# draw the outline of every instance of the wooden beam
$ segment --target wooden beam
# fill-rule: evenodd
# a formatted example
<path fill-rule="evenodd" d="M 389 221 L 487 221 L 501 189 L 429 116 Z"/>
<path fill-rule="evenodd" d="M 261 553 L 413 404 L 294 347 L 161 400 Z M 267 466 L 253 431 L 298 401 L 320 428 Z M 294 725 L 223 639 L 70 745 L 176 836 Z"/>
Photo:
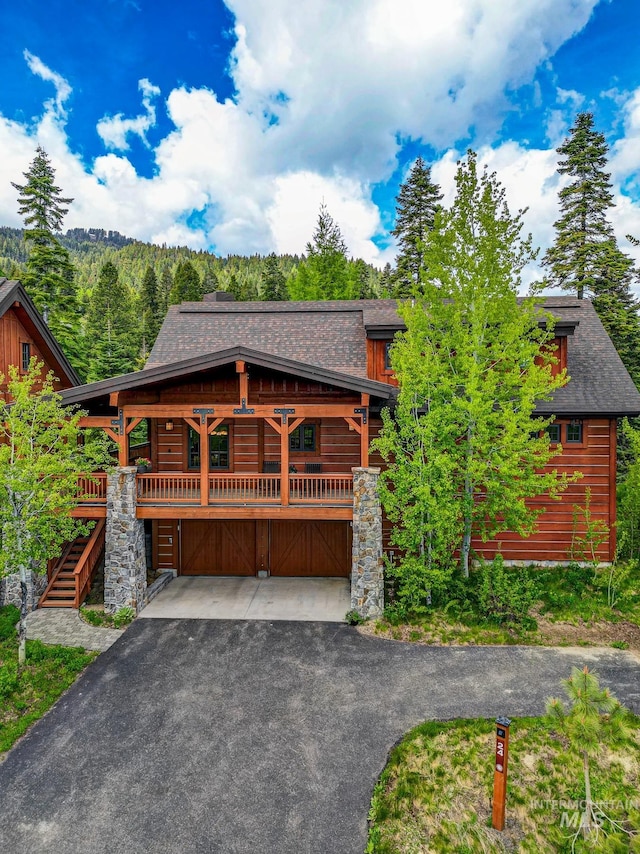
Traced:
<path fill-rule="evenodd" d="M 125 431 L 125 435 L 117 435 L 118 451 L 118 463 L 120 467 L 129 466 L 128 441 L 128 436 Z"/>
<path fill-rule="evenodd" d="M 186 417 L 185 416 L 183 420 L 197 432 L 201 431 L 200 430 L 200 423 L 196 421 L 192 418 Z"/>
<path fill-rule="evenodd" d="M 208 506 L 209 500 L 209 484 L 208 480 L 209 474 L 209 433 L 206 419 L 199 427 L 200 441 L 200 486 L 201 506 Z"/>
<path fill-rule="evenodd" d="M 110 428 L 112 425 L 112 416 L 85 416 L 80 419 L 78 423 L 80 427 L 93 428 Z"/>
<path fill-rule="evenodd" d="M 281 443 L 281 504 L 284 508 L 289 505 L 289 497 L 290 493 L 289 486 L 289 433 L 286 425 L 283 421 L 280 433 Z"/>
<path fill-rule="evenodd" d="M 239 374 L 239 403 L 241 407 L 244 401 L 245 405 L 248 404 L 249 395 L 248 392 L 248 383 L 249 377 L 246 368 L 246 363 L 242 360 L 237 360 L 235 364 L 237 373 Z"/>
<path fill-rule="evenodd" d="M 359 434 L 362 434 L 361 423 L 357 422 L 354 418 L 348 417 L 344 417 L 344 419 L 351 428 Z"/>
<path fill-rule="evenodd" d="M 360 435 L 361 457 L 361 466 L 365 468 L 369 466 L 369 421 L 366 415 L 362 418 Z"/>
<path fill-rule="evenodd" d="M 188 405 L 150 404 L 131 405 L 123 407 L 124 418 L 144 417 L 164 419 L 194 418 L 194 408 L 215 408 L 214 417 L 233 418 L 249 417 L 254 418 L 259 417 L 280 419 L 280 414 L 274 410 L 288 406 L 296 411 L 289 417 L 316 418 L 360 417 L 354 411 L 356 404 L 308 404 L 298 405 L 289 401 L 279 404 L 275 403 L 270 405 L 256 404 L 251 406 L 252 412 L 245 415 L 239 415 L 234 411 L 238 406 L 234 404 L 217 405 L 214 400 L 204 403 L 193 403 Z"/>
<path fill-rule="evenodd" d="M 212 421 L 212 423 L 208 426 L 207 430 L 208 434 L 209 434 L 213 433 L 218 426 L 222 423 L 224 419 L 222 418 L 217 418 Z"/>
<path fill-rule="evenodd" d="M 361 405 L 364 407 L 368 407 L 370 402 L 370 395 L 367 393 L 362 393 L 361 396 Z"/>
<path fill-rule="evenodd" d="M 109 405 L 116 408 L 118 407 L 119 393 L 120 392 L 111 392 L 109 395 Z"/>
<path fill-rule="evenodd" d="M 338 520 L 351 521 L 353 517 L 352 507 L 348 506 L 335 507 L 305 506 L 270 507 L 252 506 L 227 506 L 211 505 L 204 507 L 191 505 L 157 506 L 143 504 L 137 506 L 136 517 L 140 519 L 163 519 L 167 520 L 184 519 L 267 519 Z M 87 508 L 76 515 L 88 517 L 104 516 L 107 508 L 102 508 Z"/>
<path fill-rule="evenodd" d="M 142 417 L 138 417 L 133 419 L 127 424 L 125 429 L 127 434 L 131 433 L 144 419 Z"/>
<path fill-rule="evenodd" d="M 283 425 L 272 418 L 266 417 L 263 419 L 267 423 L 273 428 L 276 433 L 281 434 L 282 432 Z"/>
<path fill-rule="evenodd" d="M 110 427 L 103 427 L 104 430 L 107 435 L 117 444 L 119 443 L 119 435 Z"/>
<path fill-rule="evenodd" d="M 287 433 L 290 434 L 302 424 L 305 418 L 297 418 L 290 422 L 287 426 Z"/>

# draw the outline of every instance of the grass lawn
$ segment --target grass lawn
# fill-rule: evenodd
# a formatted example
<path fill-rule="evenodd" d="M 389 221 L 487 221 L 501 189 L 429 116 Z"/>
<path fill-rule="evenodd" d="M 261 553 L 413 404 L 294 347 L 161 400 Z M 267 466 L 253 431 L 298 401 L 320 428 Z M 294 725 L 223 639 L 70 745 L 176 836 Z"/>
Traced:
<path fill-rule="evenodd" d="M 485 719 L 447 722 L 426 722 L 410 732 L 390 755 L 389 761 L 374 791 L 370 815 L 370 830 L 367 854 L 474 854 L 478 852 L 518 852 L 522 854 L 570 854 L 576 828 L 570 827 L 584 793 L 581 758 L 568 750 L 567 742 L 541 718 L 524 718 L 511 722 L 506 825 L 504 833 L 491 829 L 491 800 L 493 785 L 495 742 L 495 722 Z M 607 806 L 605 811 L 627 831 L 640 832 L 640 718 L 629 715 L 633 736 L 622 748 L 603 748 L 591 767 L 593 798 Z M 640 852 L 640 836 L 630 836 L 605 822 L 597 846 L 588 848 L 580 836 L 575 841 L 575 852 Z"/>
<path fill-rule="evenodd" d="M 475 579 L 470 580 L 470 595 L 468 600 L 455 599 L 430 609 L 428 613 L 416 618 L 400 620 L 392 616 L 368 623 L 361 627 L 362 632 L 398 640 L 436 644 L 533 644 L 556 645 L 601 645 L 640 651 L 640 579 L 632 573 L 620 583 L 621 591 L 612 608 L 608 603 L 607 592 L 610 570 L 573 565 L 568 567 L 530 568 L 527 573 L 535 582 L 536 600 L 524 625 L 502 624 L 479 613 L 473 594 Z M 506 570 L 515 573 L 519 570 Z"/>
<path fill-rule="evenodd" d="M 18 676 L 17 668 L 18 652 L 17 634 L 7 632 L 8 636 L 2 637 L 3 632 L 0 636 L 0 753 L 9 750 L 18 738 L 51 707 L 64 691 L 74 682 L 78 675 L 99 653 L 78 648 L 69 648 L 57 645 L 46 645 L 36 640 L 28 640 L 26 665 Z M 3 616 L 13 618 L 13 613 L 6 608 L 0 608 L 0 624 L 8 622 Z"/>

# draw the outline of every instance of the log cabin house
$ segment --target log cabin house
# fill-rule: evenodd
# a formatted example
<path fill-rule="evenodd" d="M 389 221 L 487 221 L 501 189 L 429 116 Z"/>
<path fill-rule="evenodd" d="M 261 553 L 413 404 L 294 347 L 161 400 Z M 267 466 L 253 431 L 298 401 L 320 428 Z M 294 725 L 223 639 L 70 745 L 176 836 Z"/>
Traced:
<path fill-rule="evenodd" d="M 381 425 L 380 410 L 393 404 L 396 388 L 387 349 L 402 324 L 392 300 L 305 302 L 232 302 L 226 294 L 207 294 L 203 302 L 172 305 L 144 370 L 63 391 L 64 401 L 89 411 L 84 424 L 104 428 L 117 443 L 120 467 L 130 464 L 129 433 L 145 420 L 153 470 L 136 474 L 130 469 L 109 501 L 110 508 L 126 506 L 151 539 L 153 567 L 184 575 L 286 575 L 351 577 L 353 606 L 370 615 L 381 607 L 382 549 L 389 549 L 387 526 L 383 536 L 375 485 L 377 460 L 368 447 Z M 497 543 L 474 543 L 477 552 L 491 557 L 499 550 L 508 561 L 567 562 L 574 528 L 573 505 L 583 505 L 586 487 L 590 487 L 592 516 L 605 522 L 611 532 L 597 551 L 601 561 L 613 560 L 615 543 L 616 418 L 640 414 L 640 396 L 589 301 L 553 296 L 545 304 L 557 319 L 555 334 L 560 367 L 567 367 L 572 380 L 539 410 L 557 416 L 549 433 L 564 449 L 551 465 L 561 471 L 582 471 L 583 478 L 570 486 L 559 503 L 536 499 L 545 509 L 536 534 L 526 539 L 506 532 Z M 107 517 L 107 484 L 103 480 L 77 510 L 80 516 Z M 131 594 L 119 594 L 109 604 L 113 607 L 131 601 Z M 109 531 L 107 526 L 107 565 L 109 561 Z"/>

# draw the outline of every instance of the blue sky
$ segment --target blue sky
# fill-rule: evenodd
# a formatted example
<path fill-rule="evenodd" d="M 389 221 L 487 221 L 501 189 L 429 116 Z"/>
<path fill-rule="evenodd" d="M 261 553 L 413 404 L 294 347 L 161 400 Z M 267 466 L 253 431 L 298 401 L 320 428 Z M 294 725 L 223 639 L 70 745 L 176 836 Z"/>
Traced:
<path fill-rule="evenodd" d="M 640 57 L 637 0 L 401 0 L 183 0 L 107 0 L 101 4 L 49 0 L 45 16 L 40 0 L 24 0 L 19 4 L 2 4 L 0 19 L 4 48 L 0 56 L 0 224 L 20 225 L 11 180 L 18 180 L 40 143 L 51 155 L 61 187 L 75 199 L 64 225 L 113 228 L 140 239 L 212 249 L 220 253 L 303 252 L 323 200 L 339 223 L 352 253 L 380 265 L 394 257 L 391 229 L 398 186 L 416 155 L 423 154 L 450 200 L 456 159 L 471 145 L 504 182 L 513 208 L 528 206 L 527 224 L 543 249 L 553 237 L 558 183 L 555 152 L 578 110 L 590 109 L 611 147 L 611 169 L 618 204 L 612 218 L 623 247 L 626 232 L 640 233 Z"/>

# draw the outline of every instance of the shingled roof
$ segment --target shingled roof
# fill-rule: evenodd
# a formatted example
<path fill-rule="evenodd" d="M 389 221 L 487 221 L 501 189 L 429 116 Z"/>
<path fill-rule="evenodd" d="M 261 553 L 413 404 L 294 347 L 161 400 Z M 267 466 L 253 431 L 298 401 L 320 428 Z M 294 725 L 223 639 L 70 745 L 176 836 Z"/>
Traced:
<path fill-rule="evenodd" d="M 58 379 L 71 385 L 76 386 L 80 384 L 80 379 L 64 354 L 60 346 L 20 282 L 0 276 L 0 318 L 11 308 L 17 308 L 20 321 L 37 343 L 47 362 L 47 366 L 53 370 Z"/>
<path fill-rule="evenodd" d="M 361 378 L 367 377 L 366 339 L 404 328 L 394 300 L 371 300 L 300 302 L 218 302 L 212 296 L 203 302 L 181 304 L 170 308 L 145 369 L 154 368 L 240 346 L 269 355 Z M 553 400 L 540 405 L 539 411 L 565 415 L 635 415 L 640 413 L 640 396 L 590 302 L 570 297 L 548 297 L 543 303 L 559 323 L 572 330 L 568 348 L 568 371 L 571 381 L 556 393 Z"/>

